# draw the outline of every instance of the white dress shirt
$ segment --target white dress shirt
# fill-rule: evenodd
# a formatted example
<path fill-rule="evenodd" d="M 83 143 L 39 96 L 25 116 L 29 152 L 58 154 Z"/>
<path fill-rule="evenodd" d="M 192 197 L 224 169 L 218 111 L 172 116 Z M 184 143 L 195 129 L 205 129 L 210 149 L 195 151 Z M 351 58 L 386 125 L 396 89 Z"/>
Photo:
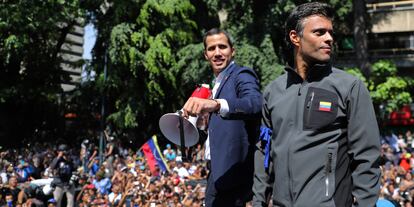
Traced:
<path fill-rule="evenodd" d="M 212 97 L 214 98 L 219 87 L 224 77 L 223 77 L 226 73 L 229 67 L 233 64 L 234 64 L 234 61 L 232 61 L 224 70 L 220 72 L 218 76 L 215 78 L 214 82 L 214 86 L 212 90 Z M 229 109 L 228 102 L 224 99 L 215 99 L 218 100 L 220 103 L 220 107 L 219 112 L 220 116 L 225 117 L 229 111 Z M 208 136 L 205 145 L 205 151 L 204 158 L 207 160 L 211 160 L 210 152 L 209 135 Z"/>

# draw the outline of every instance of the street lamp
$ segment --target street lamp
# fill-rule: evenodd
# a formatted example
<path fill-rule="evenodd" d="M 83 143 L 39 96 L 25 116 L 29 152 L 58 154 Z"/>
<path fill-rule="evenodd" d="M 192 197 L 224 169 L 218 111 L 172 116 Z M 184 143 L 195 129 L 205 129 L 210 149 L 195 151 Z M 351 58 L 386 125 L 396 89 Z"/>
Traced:
<path fill-rule="evenodd" d="M 104 141 L 105 134 L 104 136 L 105 124 L 105 89 L 104 89 L 102 94 L 101 101 L 101 119 L 100 128 L 101 128 L 99 144 L 99 163 L 100 167 L 102 165 L 104 156 L 103 155 L 105 140 Z M 107 77 L 107 49 L 105 43 L 104 45 L 105 49 L 104 60 L 104 78 L 103 85 L 105 86 L 106 81 Z"/>

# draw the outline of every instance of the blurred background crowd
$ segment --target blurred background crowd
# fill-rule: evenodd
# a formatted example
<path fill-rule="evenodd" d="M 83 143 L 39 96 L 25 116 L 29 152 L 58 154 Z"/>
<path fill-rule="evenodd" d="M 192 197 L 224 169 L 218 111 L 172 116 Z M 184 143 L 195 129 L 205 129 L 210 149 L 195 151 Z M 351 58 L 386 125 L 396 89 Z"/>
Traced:
<path fill-rule="evenodd" d="M 68 143 L 61 140 L 54 143 L 38 143 L 26 144 L 25 147 L 14 149 L 0 149 L 0 180 L 1 184 L 0 193 L 0 206 L 104 206 L 147 207 L 203 206 L 208 171 L 203 160 L 203 149 L 202 145 L 197 145 L 190 151 L 186 152 L 187 160 L 183 158 L 178 146 L 167 144 L 160 147 L 166 169 L 156 164 L 154 168 L 150 167 L 142 148 L 136 149 L 125 147 L 116 139 L 110 136 L 106 144 L 102 161 L 100 161 L 98 144 L 85 138 L 80 145 Z M 390 133 L 381 137 L 382 150 L 380 162 L 382 172 L 380 198 L 377 206 L 384 207 L 410 207 L 414 205 L 414 135 L 408 130 L 401 133 Z"/>
<path fill-rule="evenodd" d="M 1 149 L 0 160 L 1 206 L 132 206 L 136 207 L 147 206 L 202 206 L 205 192 L 207 171 L 205 165 L 201 160 L 203 151 L 200 146 L 195 146 L 200 150 L 195 150 L 187 156 L 187 160 L 183 159 L 180 151 L 175 149 L 169 144 L 163 146 L 164 163 L 168 166 L 164 170 L 157 165 L 151 169 L 141 148 L 137 149 L 124 148 L 121 143 L 111 137 L 106 144 L 105 151 L 101 163 L 99 157 L 99 150 L 97 144 L 85 139 L 80 146 L 67 143 L 34 143 L 18 149 Z"/>
<path fill-rule="evenodd" d="M 408 130 L 407 131 L 395 134 L 396 133 L 389 133 L 381 138 L 382 149 L 380 163 L 382 172 L 380 198 L 377 206 L 382 206 L 386 207 L 399 206 L 410 207 L 414 205 L 414 181 L 413 177 L 414 169 L 414 143 L 412 131 Z"/>

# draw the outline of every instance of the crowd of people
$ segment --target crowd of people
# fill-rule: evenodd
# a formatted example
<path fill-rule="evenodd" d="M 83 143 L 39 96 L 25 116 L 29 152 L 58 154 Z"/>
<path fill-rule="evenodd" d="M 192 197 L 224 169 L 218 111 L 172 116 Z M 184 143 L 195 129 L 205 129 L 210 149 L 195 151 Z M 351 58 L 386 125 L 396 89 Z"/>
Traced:
<path fill-rule="evenodd" d="M 111 136 L 106 145 L 102 162 L 99 158 L 99 150 L 96 143 L 86 139 L 82 141 L 81 147 L 58 143 L 34 143 L 18 149 L 0 149 L 0 155 L 1 197 L 0 202 L 1 206 L 127 206 L 149 206 L 203 206 L 206 183 L 207 169 L 201 159 L 203 150 L 195 150 L 188 156 L 191 160 L 183 162 L 180 151 L 175 149 L 169 144 L 165 145 L 164 156 L 169 169 L 163 172 L 158 166 L 155 171 L 150 169 L 144 155 L 140 149 L 128 149 Z"/>
<path fill-rule="evenodd" d="M 55 143 L 35 143 L 19 149 L 0 149 L 1 206 L 59 206 L 68 204 L 74 206 L 169 206 L 203 206 L 208 171 L 203 160 L 203 149 L 202 145 L 196 145 L 188 157 L 192 158 L 187 162 L 182 162 L 180 151 L 170 144 L 164 145 L 163 154 L 169 168 L 169 171 L 162 172 L 158 167 L 156 172 L 151 172 L 144 156 L 140 149 L 125 149 L 118 141 L 109 139 L 106 148 L 103 162 L 99 162 L 97 143 L 86 140 L 82 142 L 81 147 Z M 378 202 L 379 206 L 411 207 L 414 203 L 414 136 L 409 129 L 406 133 L 385 135 L 381 137 L 382 153 L 380 162 L 382 172 L 380 198 Z M 64 155 L 69 167 L 62 164 L 58 166 L 60 154 Z"/>
<path fill-rule="evenodd" d="M 382 137 L 381 141 L 382 145 L 382 154 L 380 163 L 382 172 L 381 175 L 381 186 L 379 203 L 384 203 L 383 206 L 396 206 L 409 207 L 414 206 L 414 181 L 413 177 L 414 169 L 414 139 L 412 131 L 408 130 L 403 133 L 391 133 Z"/>

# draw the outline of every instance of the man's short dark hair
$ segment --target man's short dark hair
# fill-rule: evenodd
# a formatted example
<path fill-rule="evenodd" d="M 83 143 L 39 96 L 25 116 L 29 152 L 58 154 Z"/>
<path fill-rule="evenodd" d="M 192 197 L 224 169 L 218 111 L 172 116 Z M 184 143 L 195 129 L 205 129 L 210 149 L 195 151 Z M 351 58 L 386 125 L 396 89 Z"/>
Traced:
<path fill-rule="evenodd" d="M 303 36 L 303 20 L 308 17 L 313 15 L 317 15 L 325 17 L 332 20 L 334 16 L 334 12 L 332 8 L 328 4 L 317 2 L 311 2 L 309 3 L 305 3 L 298 6 L 294 8 L 288 17 L 286 21 L 285 28 L 285 36 L 284 59 L 289 65 L 293 66 L 293 45 L 290 39 L 289 33 L 293 30 L 297 32 L 299 36 Z"/>
<path fill-rule="evenodd" d="M 318 2 L 312 2 L 308 3 L 302 4 L 293 9 L 293 10 L 288 17 L 285 26 L 285 39 L 289 45 L 291 44 L 289 34 L 291 30 L 295 30 L 301 37 L 303 34 L 303 20 L 308 17 L 313 15 L 317 15 L 325 17 L 332 20 L 334 15 L 333 9 L 327 4 Z"/>
<path fill-rule="evenodd" d="M 231 36 L 225 31 L 221 29 L 217 28 L 213 28 L 211 29 L 204 34 L 203 39 L 204 48 L 206 49 L 206 38 L 209 36 L 220 34 L 224 34 L 226 37 L 231 48 L 233 48 L 233 44 Z"/>

